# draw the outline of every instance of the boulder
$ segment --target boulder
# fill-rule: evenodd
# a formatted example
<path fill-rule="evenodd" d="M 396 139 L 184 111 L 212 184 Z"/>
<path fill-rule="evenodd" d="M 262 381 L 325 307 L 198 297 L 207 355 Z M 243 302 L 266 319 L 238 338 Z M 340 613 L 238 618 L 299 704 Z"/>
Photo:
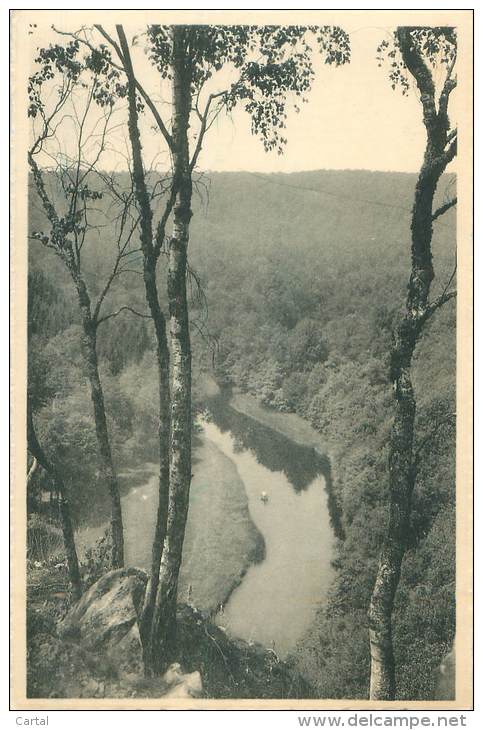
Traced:
<path fill-rule="evenodd" d="M 58 627 L 58 634 L 61 638 L 77 640 L 86 651 L 103 652 L 112 659 L 119 669 L 134 672 L 142 671 L 142 651 L 138 627 L 138 619 L 141 609 L 148 576 L 141 570 L 134 568 L 124 568 L 109 572 L 93 585 L 72 608 Z"/>
<path fill-rule="evenodd" d="M 202 693 L 202 683 L 201 676 L 199 671 L 194 671 L 190 673 L 183 674 L 179 663 L 175 663 L 170 666 L 162 678 L 168 688 L 163 697 L 175 698 L 200 697 Z"/>
<path fill-rule="evenodd" d="M 134 568 L 126 568 L 109 572 L 93 585 L 72 608 L 58 627 L 57 633 L 64 642 L 62 646 L 69 658 L 71 652 L 82 661 L 82 673 L 79 666 L 76 671 L 83 677 L 74 691 L 71 681 L 63 691 L 71 692 L 71 696 L 99 696 L 100 689 L 107 696 L 139 696 L 145 693 L 143 673 L 142 650 L 138 622 L 148 578 L 144 571 Z M 183 674 L 179 664 L 172 664 L 163 676 L 148 682 L 149 696 L 184 697 L 199 697 L 202 692 L 201 675 L 197 670 Z M 109 682 L 102 684 L 97 676 L 90 676 L 88 670 L 84 671 L 84 664 L 96 665 L 98 661 L 108 665 L 113 673 Z"/>

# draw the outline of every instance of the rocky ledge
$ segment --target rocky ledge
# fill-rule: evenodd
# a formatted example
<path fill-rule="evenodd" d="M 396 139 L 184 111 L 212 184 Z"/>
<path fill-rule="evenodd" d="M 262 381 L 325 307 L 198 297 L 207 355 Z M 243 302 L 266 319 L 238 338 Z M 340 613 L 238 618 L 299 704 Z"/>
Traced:
<path fill-rule="evenodd" d="M 212 623 L 207 615 L 188 605 L 178 606 L 178 663 L 172 664 L 162 677 L 147 680 L 143 675 L 141 646 L 138 627 L 138 620 L 148 576 L 139 569 L 129 568 L 109 572 L 90 588 L 57 625 L 39 617 L 30 623 L 29 642 L 29 677 L 28 688 L 30 697 L 108 698 L 135 697 L 292 698 L 313 697 L 311 689 L 287 662 L 280 661 L 276 654 L 262 646 L 229 637 L 223 630 Z"/>

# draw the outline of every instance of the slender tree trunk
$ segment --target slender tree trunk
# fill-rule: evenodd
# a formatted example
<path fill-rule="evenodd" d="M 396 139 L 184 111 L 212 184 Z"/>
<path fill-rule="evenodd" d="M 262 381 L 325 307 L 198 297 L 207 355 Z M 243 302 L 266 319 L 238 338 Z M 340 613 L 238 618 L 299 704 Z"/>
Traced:
<path fill-rule="evenodd" d="M 81 276 L 77 275 L 74 277 L 77 290 L 83 329 L 82 348 L 90 386 L 94 415 L 96 434 L 99 450 L 101 472 L 103 480 L 108 486 L 111 503 L 112 561 L 112 569 L 123 567 L 124 563 L 124 542 L 121 503 L 117 476 L 113 462 L 105 409 L 104 396 L 99 371 L 96 344 L 96 325 L 92 318 L 90 301 L 86 286 Z"/>
<path fill-rule="evenodd" d="M 38 441 L 34 427 L 33 418 L 30 402 L 28 402 L 27 411 L 27 433 L 28 447 L 35 461 L 41 465 L 51 477 L 57 490 L 60 495 L 60 515 L 70 583 L 71 583 L 74 600 L 78 600 L 82 593 L 82 585 L 71 518 L 69 505 L 63 480 L 60 473 L 49 460 L 43 451 Z"/>
<path fill-rule="evenodd" d="M 153 664 L 152 624 L 159 583 L 160 566 L 166 532 L 170 478 L 169 467 L 170 409 L 169 360 L 165 320 L 160 308 L 155 279 L 155 269 L 149 265 L 149 259 L 145 259 L 144 276 L 146 295 L 155 326 L 157 346 L 158 382 L 159 402 L 159 423 L 158 428 L 159 450 L 159 460 L 160 468 L 159 473 L 158 506 L 155 533 L 152 548 L 151 571 L 143 608 L 141 623 L 141 633 L 147 673 L 150 674 Z"/>
<path fill-rule="evenodd" d="M 121 568 L 124 564 L 124 539 L 120 495 L 117 477 L 113 462 L 105 410 L 103 391 L 99 374 L 96 344 L 96 322 L 91 313 L 91 304 L 87 288 L 81 274 L 79 252 L 75 255 L 72 244 L 64 232 L 57 249 L 69 270 L 77 290 L 83 330 L 82 348 L 90 385 L 102 476 L 108 487 L 111 501 L 112 568 Z M 41 172 L 31 152 L 28 156 L 37 190 L 48 218 L 54 230 L 62 229 L 58 215 L 46 192 Z"/>
<path fill-rule="evenodd" d="M 60 512 L 63 536 L 65 547 L 69 577 L 73 590 L 73 594 L 74 600 L 78 600 L 82 593 L 82 586 L 76 549 L 69 504 L 66 495 L 65 487 L 63 481 L 59 481 L 59 477 L 57 475 L 57 483 L 60 494 Z"/>
<path fill-rule="evenodd" d="M 128 78 L 128 97 L 129 113 L 128 126 L 133 158 L 133 173 L 135 192 L 141 216 L 141 245 L 143 253 L 143 276 L 146 298 L 154 326 L 157 346 L 158 383 L 159 399 L 159 422 L 158 429 L 160 470 L 159 475 L 158 507 L 155 533 L 152 549 L 151 571 L 144 602 L 140 624 L 140 632 L 143 649 L 144 666 L 147 674 L 153 674 L 155 661 L 155 650 L 153 636 L 153 623 L 158 590 L 161 559 L 166 533 L 170 477 L 169 469 L 170 453 L 170 396 L 169 367 L 170 361 L 165 318 L 160 306 L 156 278 L 157 260 L 153 244 L 153 218 L 151 204 L 146 184 L 138 119 L 136 96 L 136 86 L 129 48 L 122 26 L 116 26 L 121 48 L 124 67 Z"/>
<path fill-rule="evenodd" d="M 395 414 L 391 434 L 389 453 L 389 480 L 390 508 L 388 528 L 382 548 L 369 610 L 369 630 L 371 661 L 370 698 L 374 700 L 393 700 L 396 694 L 396 672 L 392 636 L 392 613 L 410 528 L 411 502 L 416 473 L 413 456 L 414 428 L 416 405 L 411 376 L 411 364 L 415 348 L 425 322 L 435 307 L 429 303 L 430 286 L 434 276 L 432 261 L 433 204 L 437 183 L 455 151 L 445 149 L 447 142 L 446 132 L 449 127 L 447 117 L 437 113 L 434 101 L 434 87 L 430 73 L 411 40 L 410 29 L 402 28 L 398 30 L 399 44 L 407 67 L 417 80 L 423 106 L 423 119 L 427 132 L 427 141 L 423 164 L 417 181 L 411 221 L 411 267 L 405 313 L 394 333 L 391 354 L 390 375 L 395 397 Z"/>
<path fill-rule="evenodd" d="M 179 575 L 188 509 L 191 477 L 191 354 L 186 279 L 192 188 L 189 155 L 188 129 L 191 106 L 191 74 L 186 46 L 186 29 L 176 25 L 172 30 L 173 42 L 173 89 L 172 94 L 173 110 L 172 133 L 174 144 L 173 157 L 174 179 L 177 191 L 173 219 L 173 229 L 169 244 L 168 290 L 172 365 L 171 370 L 171 437 L 170 486 L 166 536 L 160 570 L 159 586 L 152 626 L 153 644 L 155 648 L 154 671 L 161 672 L 174 656 L 176 644 L 176 613 Z"/>

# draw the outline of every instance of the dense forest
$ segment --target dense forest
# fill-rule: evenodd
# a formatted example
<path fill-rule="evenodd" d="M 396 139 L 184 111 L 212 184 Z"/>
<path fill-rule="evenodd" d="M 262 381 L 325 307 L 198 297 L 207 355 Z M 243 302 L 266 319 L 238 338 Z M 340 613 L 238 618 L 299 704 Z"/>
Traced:
<path fill-rule="evenodd" d="M 189 285 L 193 347 L 194 418 L 206 407 L 205 375 L 213 376 L 220 385 L 249 393 L 270 410 L 299 413 L 322 435 L 331 464 L 332 488 L 342 527 L 333 562 L 335 573 L 326 603 L 288 660 L 320 697 L 366 697 L 369 675 L 367 613 L 388 504 L 386 469 L 392 414 L 392 391 L 387 372 L 392 329 L 404 302 L 408 270 L 409 226 L 416 175 L 359 171 L 319 171 L 286 175 L 238 173 L 205 173 L 196 180 L 191 229 Z M 437 667 L 451 647 L 455 629 L 454 424 L 440 418 L 455 410 L 455 305 L 450 302 L 432 319 L 418 345 L 414 365 L 414 382 L 418 404 L 416 426 L 420 463 L 413 500 L 410 541 L 395 605 L 394 632 L 398 697 L 415 700 L 433 695 Z M 100 488 L 100 472 L 86 376 L 80 353 L 80 323 L 72 282 L 55 255 L 34 241 L 29 248 L 29 389 L 34 399 L 38 439 L 62 467 L 76 528 L 80 531 L 95 507 L 97 524 L 104 523 L 109 512 L 108 494 Z M 155 344 L 150 321 L 125 310 L 99 326 L 98 351 L 114 460 L 119 473 L 158 459 L 156 393 Z M 434 224 L 433 256 L 437 282 L 447 282 L 454 265 L 455 213 L 451 210 Z M 109 228 L 101 226 L 88 245 L 86 277 L 91 291 L 98 292 L 117 245 Z M 140 259 L 133 254 L 130 270 L 109 294 L 108 312 L 128 305 L 145 316 Z M 39 533 L 48 528 L 38 514 L 52 515 L 52 505 L 43 504 L 51 484 L 45 474 L 37 476 L 28 490 L 30 551 L 35 560 Z M 103 541 L 80 557 L 88 583 L 103 573 Z M 31 184 L 29 225 L 32 232 L 45 228 L 44 216 Z M 443 176 L 438 195 L 441 200 L 456 187 L 454 176 Z M 106 196 L 97 202 L 99 222 L 110 207 Z M 162 259 L 159 276 L 160 297 L 165 297 Z M 60 195 L 53 178 L 48 183 L 53 196 Z M 121 479 L 121 491 L 132 487 L 129 478 Z M 60 561 L 61 543 L 50 562 Z"/>

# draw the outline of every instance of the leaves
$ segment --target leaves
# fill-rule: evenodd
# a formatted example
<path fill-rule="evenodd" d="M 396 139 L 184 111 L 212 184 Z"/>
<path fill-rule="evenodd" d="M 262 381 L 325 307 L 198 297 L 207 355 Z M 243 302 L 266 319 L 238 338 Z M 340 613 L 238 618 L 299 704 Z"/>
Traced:
<path fill-rule="evenodd" d="M 314 80 L 314 55 L 321 53 L 327 64 L 342 65 L 350 60 L 350 47 L 348 34 L 337 26 L 243 26 L 193 25 L 184 27 L 185 60 L 187 72 L 191 80 L 193 94 L 198 96 L 205 84 L 223 67 L 238 71 L 237 78 L 220 98 L 220 103 L 229 113 L 240 103 L 250 116 L 252 132 L 259 137 L 267 151 L 275 150 L 280 154 L 287 141 L 283 133 L 287 116 L 287 104 L 290 96 L 298 97 L 304 102 Z M 172 50 L 169 26 L 152 25 L 148 29 L 148 57 L 164 79 L 172 79 L 170 66 Z"/>
<path fill-rule="evenodd" d="M 420 52 L 424 60 L 433 68 L 442 65 L 448 67 L 452 64 L 456 55 L 457 47 L 456 30 L 450 27 L 419 27 L 411 29 L 410 33 L 412 42 L 416 50 Z M 408 93 L 410 86 L 408 72 L 401 55 L 396 31 L 389 38 L 384 40 L 378 45 L 376 59 L 380 67 L 387 63 L 389 70 L 389 78 L 393 91 L 399 86 L 404 96 Z"/>

